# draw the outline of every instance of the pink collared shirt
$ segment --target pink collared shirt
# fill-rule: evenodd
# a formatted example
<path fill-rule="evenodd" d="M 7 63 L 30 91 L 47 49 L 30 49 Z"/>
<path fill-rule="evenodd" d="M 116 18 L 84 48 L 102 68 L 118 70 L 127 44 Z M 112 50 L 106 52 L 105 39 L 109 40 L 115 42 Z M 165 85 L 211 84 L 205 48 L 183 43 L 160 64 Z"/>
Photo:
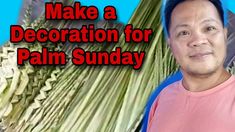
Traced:
<path fill-rule="evenodd" d="M 163 90 L 155 101 L 151 108 L 149 116 L 148 125 L 148 132 L 235 132 L 235 76 L 231 76 L 230 78 L 223 83 L 211 89 L 201 92 L 191 92 L 185 89 L 182 84 L 182 80 L 174 83 L 169 86 Z"/>

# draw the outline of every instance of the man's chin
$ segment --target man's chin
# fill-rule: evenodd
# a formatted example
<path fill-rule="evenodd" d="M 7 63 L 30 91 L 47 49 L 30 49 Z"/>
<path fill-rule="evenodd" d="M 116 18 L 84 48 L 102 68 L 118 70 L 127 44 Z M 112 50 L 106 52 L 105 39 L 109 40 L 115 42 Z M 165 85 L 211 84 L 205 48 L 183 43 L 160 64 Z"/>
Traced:
<path fill-rule="evenodd" d="M 185 72 L 190 75 L 195 76 L 207 77 L 211 75 L 216 72 L 216 68 L 214 67 L 205 67 L 203 68 L 197 67 L 195 68 L 190 68 L 187 70 Z"/>

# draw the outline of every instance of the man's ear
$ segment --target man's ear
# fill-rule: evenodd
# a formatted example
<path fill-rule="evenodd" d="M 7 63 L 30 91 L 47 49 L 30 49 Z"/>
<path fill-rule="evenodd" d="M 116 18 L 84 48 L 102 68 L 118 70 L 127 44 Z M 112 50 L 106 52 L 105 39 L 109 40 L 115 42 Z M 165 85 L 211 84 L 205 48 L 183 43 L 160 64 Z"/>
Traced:
<path fill-rule="evenodd" d="M 167 44 L 170 48 L 171 47 L 170 38 L 168 37 L 166 38 L 167 42 Z"/>
<path fill-rule="evenodd" d="M 222 30 L 224 30 L 224 34 L 227 39 L 228 36 L 228 31 L 226 27 Z"/>

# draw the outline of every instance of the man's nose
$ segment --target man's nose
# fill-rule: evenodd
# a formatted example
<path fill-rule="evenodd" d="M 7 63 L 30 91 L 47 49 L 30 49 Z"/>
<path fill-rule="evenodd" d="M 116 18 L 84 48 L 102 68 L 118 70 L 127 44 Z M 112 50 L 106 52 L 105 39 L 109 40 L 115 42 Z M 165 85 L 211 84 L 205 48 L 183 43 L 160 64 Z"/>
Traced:
<path fill-rule="evenodd" d="M 193 32 L 190 43 L 189 44 L 190 47 L 198 47 L 199 46 L 207 43 L 207 40 L 206 35 L 198 31 L 194 31 L 196 32 Z"/>

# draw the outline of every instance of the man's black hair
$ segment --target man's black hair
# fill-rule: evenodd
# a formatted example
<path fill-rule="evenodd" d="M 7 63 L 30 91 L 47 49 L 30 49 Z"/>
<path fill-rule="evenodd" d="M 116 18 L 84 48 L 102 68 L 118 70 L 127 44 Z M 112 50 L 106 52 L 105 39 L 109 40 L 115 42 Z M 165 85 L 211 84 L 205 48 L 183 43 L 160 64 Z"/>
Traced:
<path fill-rule="evenodd" d="M 163 9 L 164 13 L 163 11 L 164 15 L 163 13 L 164 20 L 163 22 L 166 29 L 165 29 L 167 33 L 168 37 L 170 35 L 169 32 L 169 30 L 171 18 L 172 13 L 175 7 L 179 4 L 185 1 L 188 1 L 186 0 L 166 0 L 165 8 Z M 223 6 L 220 0 L 207 0 L 209 1 L 215 6 L 220 16 L 220 18 L 222 22 L 223 26 L 227 26 L 226 25 L 224 17 L 224 12 L 225 14 Z"/>

